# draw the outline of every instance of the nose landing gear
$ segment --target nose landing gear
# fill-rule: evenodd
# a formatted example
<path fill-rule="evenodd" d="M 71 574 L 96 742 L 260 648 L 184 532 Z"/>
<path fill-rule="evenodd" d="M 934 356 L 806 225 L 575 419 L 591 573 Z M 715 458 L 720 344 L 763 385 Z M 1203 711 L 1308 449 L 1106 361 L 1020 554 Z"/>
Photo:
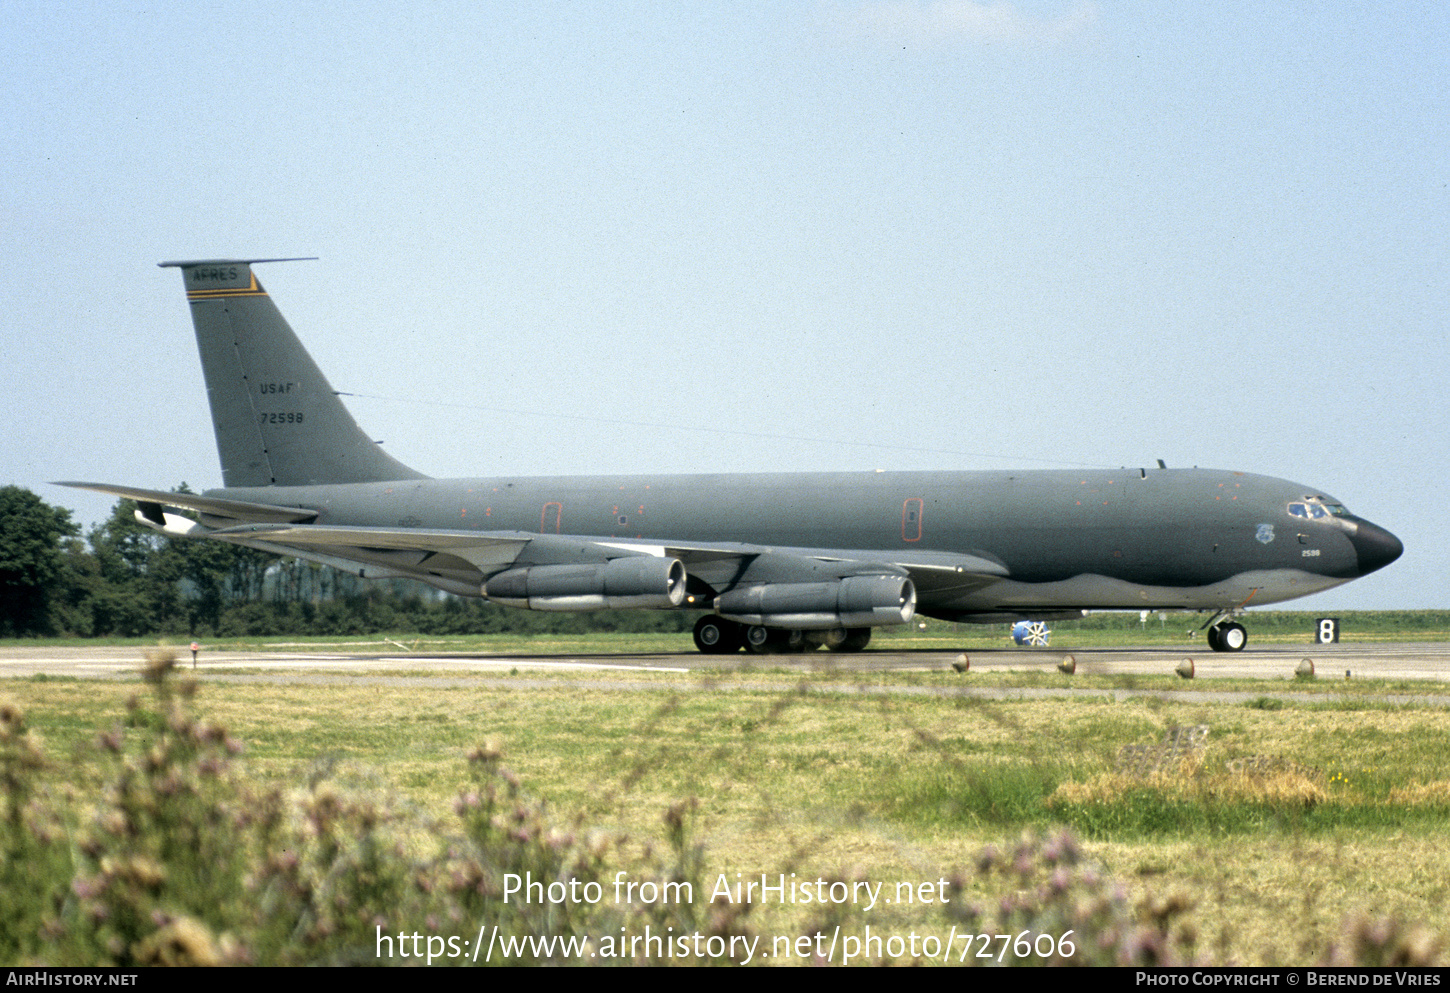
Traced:
<path fill-rule="evenodd" d="M 1226 618 L 1210 623 L 1206 633 L 1207 643 L 1212 650 L 1220 652 L 1238 652 L 1243 650 L 1248 640 L 1247 630 L 1241 625 Z"/>

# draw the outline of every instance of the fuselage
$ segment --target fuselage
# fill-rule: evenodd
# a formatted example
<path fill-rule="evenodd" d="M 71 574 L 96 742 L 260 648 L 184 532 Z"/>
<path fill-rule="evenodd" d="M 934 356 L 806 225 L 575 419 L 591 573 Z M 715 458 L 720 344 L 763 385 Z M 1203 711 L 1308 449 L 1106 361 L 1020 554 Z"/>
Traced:
<path fill-rule="evenodd" d="M 962 583 L 947 573 L 917 580 L 918 611 L 947 618 L 996 611 L 1157 607 L 1220 609 L 1277 602 L 1330 588 L 1379 568 L 1398 557 L 1403 546 L 1389 532 L 1348 513 L 1332 498 L 1295 482 L 1218 469 L 1132 469 L 1109 471 L 909 472 L 661 476 L 512 477 L 225 489 L 211 495 L 317 510 L 316 525 L 522 532 L 565 535 L 634 546 L 711 543 L 756 545 L 776 550 L 838 550 L 897 563 L 942 552 L 1000 564 L 1005 576 Z M 439 561 L 434 568 L 441 577 L 449 564 Z"/>

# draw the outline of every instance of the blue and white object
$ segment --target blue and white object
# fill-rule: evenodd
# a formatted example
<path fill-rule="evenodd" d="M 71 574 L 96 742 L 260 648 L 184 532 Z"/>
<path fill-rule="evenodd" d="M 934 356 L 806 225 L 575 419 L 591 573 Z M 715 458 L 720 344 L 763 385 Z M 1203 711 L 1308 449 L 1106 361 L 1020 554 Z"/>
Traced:
<path fill-rule="evenodd" d="M 1017 645 L 1029 645 L 1035 647 L 1044 647 L 1048 645 L 1051 632 L 1044 622 L 1038 621 L 1023 620 L 1015 623 L 1011 631 L 1012 638 Z"/>

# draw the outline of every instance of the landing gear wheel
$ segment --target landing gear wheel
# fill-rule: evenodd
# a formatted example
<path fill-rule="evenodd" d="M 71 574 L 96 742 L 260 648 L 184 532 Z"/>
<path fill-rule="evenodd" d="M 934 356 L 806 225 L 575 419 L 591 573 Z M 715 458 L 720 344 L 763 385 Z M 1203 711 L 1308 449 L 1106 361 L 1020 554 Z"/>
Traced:
<path fill-rule="evenodd" d="M 803 632 L 799 630 L 751 626 L 744 629 L 744 644 L 747 652 L 754 654 L 797 654 L 814 647 L 807 641 Z"/>
<path fill-rule="evenodd" d="M 695 625 L 693 635 L 696 646 L 699 651 L 706 654 L 728 654 L 737 651 L 741 646 L 742 639 L 739 625 L 714 615 L 710 615 L 700 619 Z"/>
<path fill-rule="evenodd" d="M 782 632 L 781 645 L 781 650 L 790 654 L 799 654 L 814 650 L 817 646 L 807 638 L 805 632 L 795 629 Z"/>
<path fill-rule="evenodd" d="M 1248 640 L 1246 629 L 1242 625 L 1235 623 L 1229 623 L 1210 627 L 1207 632 L 1207 641 L 1212 650 L 1222 652 L 1238 652 L 1243 650 Z"/>
<path fill-rule="evenodd" d="M 830 650 L 838 652 L 859 652 L 866 648 L 871 638 L 871 628 L 856 628 L 847 630 L 846 637 L 837 645 L 826 645 Z"/>
<path fill-rule="evenodd" d="M 753 654 L 770 654 L 775 647 L 771 629 L 758 625 L 753 625 L 744 628 L 744 646 L 747 652 Z"/>

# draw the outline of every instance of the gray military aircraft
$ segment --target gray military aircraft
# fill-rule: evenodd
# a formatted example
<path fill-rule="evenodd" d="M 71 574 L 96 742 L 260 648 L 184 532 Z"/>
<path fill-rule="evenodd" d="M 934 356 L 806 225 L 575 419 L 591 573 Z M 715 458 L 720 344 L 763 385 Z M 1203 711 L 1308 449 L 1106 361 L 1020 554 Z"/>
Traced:
<path fill-rule="evenodd" d="M 1150 468 L 1109 471 L 922 472 L 432 479 L 400 463 L 363 433 L 252 272 L 259 260 L 163 262 L 182 271 L 208 391 L 225 487 L 195 495 L 94 483 L 66 483 L 138 501 L 137 519 L 166 535 L 224 541 L 343 568 L 365 578 L 409 577 L 455 593 L 536 610 L 709 609 L 693 630 L 696 646 L 705 653 L 865 648 L 875 627 L 908 624 L 916 614 L 963 623 L 1063 619 L 1094 609 L 1172 608 L 1210 612 L 1206 639 L 1216 651 L 1242 651 L 1248 634 L 1233 618 L 1243 609 L 1317 593 L 1379 569 L 1401 556 L 1403 544 L 1387 530 L 1350 513 L 1337 500 L 1297 483 L 1239 472 Z"/>

